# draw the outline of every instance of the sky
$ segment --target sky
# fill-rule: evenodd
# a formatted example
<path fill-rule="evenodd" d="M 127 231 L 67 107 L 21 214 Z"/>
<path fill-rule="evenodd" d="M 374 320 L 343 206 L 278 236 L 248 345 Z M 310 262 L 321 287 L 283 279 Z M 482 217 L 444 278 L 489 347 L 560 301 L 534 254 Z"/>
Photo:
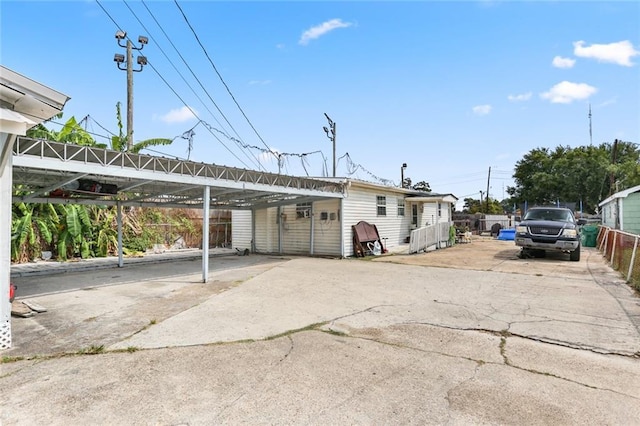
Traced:
<path fill-rule="evenodd" d="M 136 48 L 140 34 L 147 37 L 149 43 L 134 53 L 133 68 L 138 70 L 137 55 L 146 56 L 148 64 L 134 74 L 134 141 L 169 137 L 174 143 L 142 152 L 203 162 L 301 176 L 333 176 L 333 140 L 335 140 L 336 175 L 399 186 L 402 172 L 414 182 L 426 181 L 435 193 L 451 193 L 461 200 L 486 196 L 487 184 L 491 199 L 507 199 L 515 164 L 534 148 L 596 145 L 618 139 L 640 144 L 640 2 L 516 1 L 435 2 L 331 1 L 134 1 L 102 0 L 37 2 L 2 0 L 0 4 L 0 64 L 69 96 L 60 124 L 73 116 L 84 124 L 99 143 L 109 143 L 109 135 L 119 133 L 115 104 L 121 103 L 123 132 L 126 128 L 127 76 L 113 60 L 114 54 L 126 54 L 114 36 L 117 30 L 125 31 Z M 328 117 L 335 123 L 335 138 L 332 134 Z"/>

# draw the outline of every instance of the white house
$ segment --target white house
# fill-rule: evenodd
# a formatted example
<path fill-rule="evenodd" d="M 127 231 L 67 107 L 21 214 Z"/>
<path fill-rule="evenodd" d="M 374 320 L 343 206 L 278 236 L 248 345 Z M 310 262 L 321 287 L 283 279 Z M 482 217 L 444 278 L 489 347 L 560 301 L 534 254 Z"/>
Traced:
<path fill-rule="evenodd" d="M 351 179 L 336 179 L 344 185 L 345 197 L 341 199 L 331 199 L 253 210 L 233 210 L 232 215 L 232 246 L 240 250 L 248 249 L 260 253 L 274 253 L 347 257 L 354 255 L 352 226 L 361 221 L 365 221 L 376 226 L 384 247 L 388 249 L 407 243 L 412 229 L 424 226 L 445 223 L 452 225 L 452 209 L 458 199 L 451 194 L 436 194 L 382 185 Z M 444 242 L 448 239 L 448 234 L 441 237 Z"/>
<path fill-rule="evenodd" d="M 11 348 L 11 305 L 9 301 L 10 270 L 11 260 L 10 246 L 12 212 L 11 214 L 13 174 L 12 149 L 17 136 L 25 135 L 28 129 L 52 117 L 61 112 L 69 97 L 46 86 L 30 79 L 10 69 L 0 65 L 0 349 Z"/>

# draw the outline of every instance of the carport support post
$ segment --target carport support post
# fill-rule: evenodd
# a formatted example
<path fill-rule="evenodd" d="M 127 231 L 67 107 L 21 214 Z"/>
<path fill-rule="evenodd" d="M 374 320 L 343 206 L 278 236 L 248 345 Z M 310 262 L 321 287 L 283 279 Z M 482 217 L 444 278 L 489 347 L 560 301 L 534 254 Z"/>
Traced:
<path fill-rule="evenodd" d="M 314 255 L 314 228 L 315 230 L 314 223 L 314 204 L 313 202 L 311 203 L 310 216 L 310 255 Z"/>
<path fill-rule="evenodd" d="M 202 282 L 206 284 L 208 280 L 209 258 L 209 226 L 210 204 L 210 189 L 209 185 L 204 187 L 203 204 L 203 226 L 202 249 Z"/>
<path fill-rule="evenodd" d="M 0 135 L 0 246 L 0 349 L 6 349 L 11 348 L 12 341 L 11 337 L 11 304 L 9 301 L 9 293 L 11 258 L 11 223 L 12 215 L 11 211 L 12 195 L 12 148 L 15 141 L 15 135 L 3 132 Z"/>
<path fill-rule="evenodd" d="M 118 267 L 123 267 L 123 254 L 122 221 L 122 206 L 119 200 L 116 205 L 117 209 L 117 225 L 118 259 Z"/>

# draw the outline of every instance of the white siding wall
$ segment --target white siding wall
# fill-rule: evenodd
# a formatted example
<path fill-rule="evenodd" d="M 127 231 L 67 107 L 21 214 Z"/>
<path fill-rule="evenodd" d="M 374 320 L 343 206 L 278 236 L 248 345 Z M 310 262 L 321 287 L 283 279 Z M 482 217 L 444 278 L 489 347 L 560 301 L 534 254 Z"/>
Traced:
<path fill-rule="evenodd" d="M 344 256 L 353 256 L 353 232 L 351 227 L 362 220 L 375 225 L 381 238 L 388 238 L 382 241 L 388 249 L 403 243 L 410 234 L 410 208 L 405 202 L 405 216 L 397 216 L 397 198 L 405 199 L 403 195 L 381 189 L 375 190 L 351 187 L 344 201 L 344 211 L 342 215 L 344 231 Z M 386 216 L 377 216 L 377 196 L 386 196 Z"/>
<path fill-rule="evenodd" d="M 282 249 L 283 247 L 283 253 L 290 254 L 310 254 L 310 238 L 311 218 L 297 218 L 296 211 L 296 205 L 283 206 L 281 211 L 286 215 L 286 219 L 283 220 L 283 232 L 282 236 L 283 240 Z"/>
<path fill-rule="evenodd" d="M 276 222 L 277 212 L 277 208 L 270 208 L 268 209 L 256 210 L 256 233 L 255 237 L 256 241 L 256 251 L 264 253 L 273 253 L 278 251 L 278 226 Z"/>
<path fill-rule="evenodd" d="M 316 201 L 313 205 L 314 217 L 301 218 L 297 217 L 295 204 L 281 207 L 281 212 L 287 217 L 283 220 L 282 243 L 282 249 L 284 254 L 300 254 L 307 255 L 311 253 L 311 221 L 314 220 L 314 255 L 323 255 L 340 256 L 340 223 L 339 200 Z M 256 212 L 256 251 L 263 253 L 278 253 L 278 242 L 279 236 L 277 219 L 278 215 L 277 208 L 261 209 Z M 249 218 L 246 226 L 250 237 L 251 223 Z M 327 219 L 322 219 L 322 212 L 327 213 Z"/>
<path fill-rule="evenodd" d="M 341 221 L 339 209 L 340 209 L 340 200 L 328 200 L 326 201 L 319 201 L 314 203 L 314 255 L 324 255 L 341 256 L 340 239 L 340 231 Z M 320 219 L 323 212 L 327 213 L 327 220 Z M 333 213 L 334 220 L 330 220 Z"/>
<path fill-rule="evenodd" d="M 430 225 L 434 225 L 440 221 L 437 217 L 438 209 L 437 211 L 437 206 L 436 201 L 432 203 L 425 203 L 423 204 L 421 220 L 419 223 L 419 227 Z"/>
<path fill-rule="evenodd" d="M 249 248 L 251 250 L 251 211 L 245 210 L 234 210 L 231 212 L 232 216 L 231 235 L 232 248 L 242 250 Z"/>

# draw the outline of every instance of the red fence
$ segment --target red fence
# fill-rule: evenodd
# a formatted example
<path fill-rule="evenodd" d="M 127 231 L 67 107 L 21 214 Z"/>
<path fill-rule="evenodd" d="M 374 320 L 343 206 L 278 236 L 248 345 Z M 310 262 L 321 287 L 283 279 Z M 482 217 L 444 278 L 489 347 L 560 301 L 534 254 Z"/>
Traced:
<path fill-rule="evenodd" d="M 598 234 L 596 242 L 597 247 L 604 257 L 610 264 L 612 268 L 620 272 L 635 289 L 640 290 L 640 256 L 638 253 L 638 248 L 640 236 L 604 226 L 599 226 Z"/>

